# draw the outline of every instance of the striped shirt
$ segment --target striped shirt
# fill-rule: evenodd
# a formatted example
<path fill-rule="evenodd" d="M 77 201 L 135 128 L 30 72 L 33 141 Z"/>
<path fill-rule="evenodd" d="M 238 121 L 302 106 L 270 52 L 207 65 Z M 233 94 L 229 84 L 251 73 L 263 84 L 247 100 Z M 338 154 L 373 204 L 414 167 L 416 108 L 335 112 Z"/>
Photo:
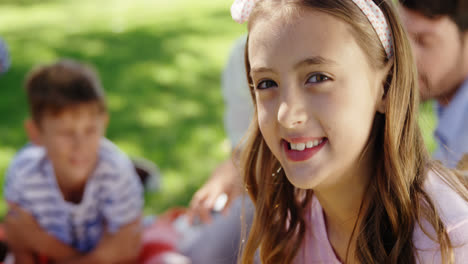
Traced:
<path fill-rule="evenodd" d="M 45 148 L 29 144 L 17 153 L 8 170 L 4 193 L 6 200 L 17 204 L 32 214 L 41 227 L 64 243 L 84 253 L 88 252 L 95 248 L 101 237 L 106 232 L 116 233 L 123 226 L 137 219 L 142 213 L 143 200 L 141 183 L 131 162 L 126 155 L 107 139 L 103 139 L 100 144 L 98 164 L 86 184 L 81 202 L 77 204 L 65 201 L 57 183 L 51 162 L 47 158 Z"/>

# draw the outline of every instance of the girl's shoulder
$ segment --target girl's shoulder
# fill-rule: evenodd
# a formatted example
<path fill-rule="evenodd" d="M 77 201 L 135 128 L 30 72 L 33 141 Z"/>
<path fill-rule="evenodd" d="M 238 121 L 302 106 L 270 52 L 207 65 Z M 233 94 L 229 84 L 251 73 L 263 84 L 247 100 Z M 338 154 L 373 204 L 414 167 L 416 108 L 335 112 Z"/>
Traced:
<path fill-rule="evenodd" d="M 449 233 L 455 228 L 465 225 L 468 229 L 468 201 L 463 198 L 447 181 L 447 180 L 438 173 L 433 170 L 429 171 L 424 185 L 424 189 L 432 200 L 437 209 L 442 221 L 443 221 Z"/>
<path fill-rule="evenodd" d="M 424 186 L 425 190 L 431 199 L 448 233 L 454 248 L 455 263 L 466 263 L 468 260 L 468 202 L 454 190 L 448 182 L 438 173 L 433 171 L 429 171 Z M 413 239 L 414 245 L 418 253 L 418 263 L 441 263 L 439 246 L 434 240 L 436 237 L 434 230 L 427 220 L 424 219 L 414 227 Z"/>

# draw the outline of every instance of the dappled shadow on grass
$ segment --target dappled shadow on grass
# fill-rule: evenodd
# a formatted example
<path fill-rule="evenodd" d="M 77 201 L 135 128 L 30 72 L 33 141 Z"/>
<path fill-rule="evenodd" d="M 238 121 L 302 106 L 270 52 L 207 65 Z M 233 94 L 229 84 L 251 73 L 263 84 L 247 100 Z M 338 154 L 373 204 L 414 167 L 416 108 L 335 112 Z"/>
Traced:
<path fill-rule="evenodd" d="M 155 195 L 149 194 L 147 198 L 149 210 L 160 211 L 174 205 L 186 205 L 194 191 L 224 154 L 220 149 L 220 145 L 224 138 L 223 123 L 223 102 L 219 87 L 220 69 L 199 46 L 217 34 L 222 34 L 222 29 L 205 28 L 199 29 L 184 21 L 170 26 L 152 27 L 139 27 L 118 33 L 110 32 L 90 32 L 72 33 L 53 41 L 46 37 L 40 37 L 42 28 L 30 29 L 23 31 L 10 32 L 7 37 L 14 48 L 14 64 L 10 72 L 0 80 L 0 112 L 9 113 L 2 117 L 0 129 L 0 148 L 17 149 L 27 141 L 22 128 L 22 121 L 27 115 L 26 101 L 22 86 L 24 76 L 36 60 L 32 58 L 36 50 L 50 54 L 51 58 L 60 57 L 72 58 L 92 64 L 99 72 L 109 100 L 111 120 L 107 136 L 133 155 L 142 156 L 157 163 L 165 176 L 179 178 L 170 180 L 172 191 L 168 193 L 164 191 Z"/>

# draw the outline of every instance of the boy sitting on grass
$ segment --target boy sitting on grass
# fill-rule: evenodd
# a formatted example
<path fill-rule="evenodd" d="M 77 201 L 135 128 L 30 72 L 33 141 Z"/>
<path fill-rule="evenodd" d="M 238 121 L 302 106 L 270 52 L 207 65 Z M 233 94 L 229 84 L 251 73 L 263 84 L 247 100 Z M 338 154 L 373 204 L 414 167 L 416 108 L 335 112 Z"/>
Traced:
<path fill-rule="evenodd" d="M 9 206 L 9 211 L 5 221 L 5 226 L 8 243 L 17 263 L 24 264 L 34 263 L 45 256 L 52 263 L 134 263 L 138 257 L 141 238 L 141 228 L 140 221 L 143 203 L 141 183 L 129 158 L 108 140 L 104 136 L 108 121 L 108 116 L 104 94 L 96 74 L 89 68 L 73 61 L 61 61 L 52 65 L 41 67 L 31 72 L 25 84 L 31 116 L 25 123 L 26 131 L 32 144 L 27 145 L 17 153 L 8 170 L 4 194 Z"/>

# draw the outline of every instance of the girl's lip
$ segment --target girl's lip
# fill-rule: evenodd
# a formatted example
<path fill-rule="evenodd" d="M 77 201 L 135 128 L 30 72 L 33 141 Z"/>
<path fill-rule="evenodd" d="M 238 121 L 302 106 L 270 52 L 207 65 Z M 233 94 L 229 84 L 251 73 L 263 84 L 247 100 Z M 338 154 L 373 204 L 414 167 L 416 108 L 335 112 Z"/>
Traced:
<path fill-rule="evenodd" d="M 313 157 L 316 153 L 322 149 L 324 145 L 328 143 L 328 139 L 326 138 L 321 138 L 322 142 L 318 145 L 312 148 L 307 148 L 302 151 L 294 150 L 290 149 L 289 146 L 289 142 L 285 140 L 282 140 L 282 144 L 284 152 L 285 152 L 287 157 L 290 161 L 297 162 L 305 161 Z M 303 139 L 302 141 L 298 141 L 300 142 L 304 142 Z"/>

